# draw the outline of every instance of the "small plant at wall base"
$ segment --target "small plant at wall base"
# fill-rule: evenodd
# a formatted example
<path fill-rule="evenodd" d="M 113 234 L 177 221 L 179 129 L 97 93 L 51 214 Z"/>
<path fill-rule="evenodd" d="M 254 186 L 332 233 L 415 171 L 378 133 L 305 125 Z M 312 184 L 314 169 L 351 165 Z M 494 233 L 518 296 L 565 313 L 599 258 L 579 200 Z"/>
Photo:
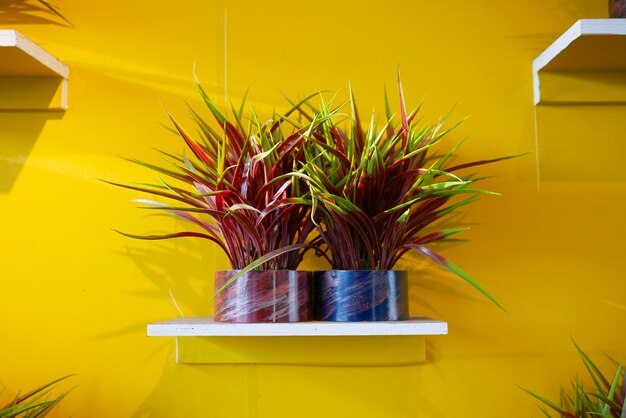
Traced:
<path fill-rule="evenodd" d="M 31 418 L 44 417 L 66 396 L 67 392 L 63 393 L 57 397 L 49 398 L 48 396 L 56 384 L 71 376 L 65 376 L 37 388 L 23 395 L 18 393 L 15 398 L 3 407 L 0 407 L 0 418 Z"/>
<path fill-rule="evenodd" d="M 149 200 L 136 200 L 148 209 L 162 211 L 199 229 L 159 235 L 138 235 L 123 233 L 129 237 L 152 240 L 186 237 L 196 237 L 206 239 L 218 245 L 228 257 L 234 270 L 216 273 L 215 319 L 221 321 L 272 322 L 310 319 L 310 273 L 295 272 L 305 252 L 316 246 L 316 240 L 309 238 L 315 227 L 310 215 L 311 202 L 308 190 L 297 170 L 304 160 L 302 145 L 304 134 L 322 121 L 304 125 L 288 118 L 293 109 L 283 116 L 262 123 L 253 110 L 249 121 L 245 121 L 243 115 L 245 99 L 239 109 L 232 108 L 231 116 L 220 111 L 198 83 L 198 92 L 222 131 L 216 131 L 197 112 L 191 113 L 199 132 L 199 139 L 193 139 L 173 117 L 169 116 L 177 133 L 186 145 L 188 153 L 177 155 L 163 152 L 170 166 L 161 167 L 136 160 L 132 161 L 155 171 L 161 175 L 158 183 L 135 186 L 113 183 L 119 186 L 147 193 L 176 203 L 170 204 Z M 249 271 L 246 280 L 238 279 Z M 289 306 L 295 299 L 298 305 Z M 253 269 L 263 270 L 257 273 Z"/>
<path fill-rule="evenodd" d="M 559 403 L 553 402 L 526 389 L 522 389 L 546 405 L 539 407 L 546 417 L 579 418 L 601 417 L 606 418 L 626 418 L 626 410 L 624 406 L 626 399 L 626 386 L 624 386 L 625 373 L 622 365 L 611 359 L 615 370 L 613 376 L 605 376 L 588 356 L 582 351 L 578 345 L 574 342 L 576 348 L 587 371 L 593 382 L 593 389 L 589 391 L 578 377 L 572 384 L 571 391 L 562 389 Z"/>
<path fill-rule="evenodd" d="M 379 320 L 402 319 L 407 318 L 406 272 L 395 272 L 391 270 L 407 251 L 416 251 L 460 277 L 497 304 L 494 298 L 472 278 L 458 267 L 428 247 L 431 243 L 447 240 L 464 229 L 433 230 L 432 226 L 464 206 L 476 200 L 477 195 L 494 193 L 473 187 L 481 178 L 474 174 L 460 174 L 470 168 L 512 158 L 510 156 L 457 164 L 452 163 L 461 142 L 440 153 L 435 151 L 454 127 L 444 127 L 447 117 L 432 125 L 418 123 L 418 108 L 408 113 L 405 103 L 401 82 L 398 78 L 400 112 L 398 117 L 392 114 L 390 103 L 385 96 L 386 107 L 385 124 L 379 129 L 372 118 L 368 124 L 362 124 L 354 97 L 351 91 L 349 123 L 345 130 L 336 122 L 339 109 L 323 102 L 319 109 L 307 102 L 312 112 L 324 119 L 319 129 L 312 130 L 305 148 L 307 162 L 304 167 L 314 202 L 314 214 L 320 235 L 329 252 L 333 271 L 316 273 L 316 319 L 349 320 Z M 392 292 L 391 299 L 400 303 L 388 308 L 382 294 Z M 369 303 L 355 302 L 367 298 L 371 293 L 377 297 Z M 370 276 L 373 283 L 365 284 Z M 345 285 L 337 284 L 344 279 Z M 316 117 L 309 115 L 309 121 Z"/>

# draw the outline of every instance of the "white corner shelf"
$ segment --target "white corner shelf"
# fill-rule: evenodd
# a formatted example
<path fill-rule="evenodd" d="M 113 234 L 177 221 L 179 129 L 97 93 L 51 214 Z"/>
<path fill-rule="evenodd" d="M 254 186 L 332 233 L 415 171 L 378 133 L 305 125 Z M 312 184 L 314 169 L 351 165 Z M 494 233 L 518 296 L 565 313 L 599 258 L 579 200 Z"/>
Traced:
<path fill-rule="evenodd" d="M 0 100 L 0 110 L 65 110 L 67 106 L 67 88 L 69 73 L 69 68 L 63 63 L 20 33 L 14 30 L 0 30 L 0 83 L 2 83 L 3 96 Z M 43 95 L 43 97 L 37 97 L 37 93 Z M 21 91 L 29 88 L 28 92 Z"/>
<path fill-rule="evenodd" d="M 534 104 L 537 105 L 544 101 L 542 94 L 540 80 L 540 72 L 570 72 L 574 71 L 589 72 L 620 72 L 626 70 L 626 19 L 581 19 L 567 30 L 532 62 L 533 72 Z"/>
<path fill-rule="evenodd" d="M 446 335 L 448 331 L 448 323 L 423 317 L 413 317 L 409 320 L 402 321 L 360 322 L 321 322 L 317 321 L 309 322 L 277 323 L 225 323 L 215 322 L 212 317 L 190 317 L 149 324 L 147 330 L 148 336 L 202 337 L 215 336 L 267 337 L 304 336 L 397 336 L 420 335 Z"/>

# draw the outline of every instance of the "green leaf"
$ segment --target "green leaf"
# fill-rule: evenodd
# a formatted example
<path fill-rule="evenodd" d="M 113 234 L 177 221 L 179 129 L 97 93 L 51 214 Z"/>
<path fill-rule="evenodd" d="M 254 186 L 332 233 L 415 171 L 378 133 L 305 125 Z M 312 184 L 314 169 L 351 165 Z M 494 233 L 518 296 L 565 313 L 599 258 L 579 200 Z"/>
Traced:
<path fill-rule="evenodd" d="M 17 396 L 14 400 L 4 407 L 0 408 L 0 418 L 11 418 L 20 416 L 33 417 L 43 417 L 57 404 L 66 396 L 67 392 L 65 392 L 55 398 L 41 400 L 49 394 L 52 387 L 61 381 L 75 375 L 67 375 L 39 387 L 21 396 Z"/>
<path fill-rule="evenodd" d="M 549 400 L 526 389 L 522 387 L 520 387 L 521 389 L 530 395 L 537 399 L 543 403 L 547 406 L 559 413 L 562 417 L 575 418 L 572 414 L 569 413 L 560 406 Z"/>
<path fill-rule="evenodd" d="M 236 204 L 232 205 L 228 208 L 229 211 L 248 210 L 252 211 L 256 213 L 261 214 L 262 212 L 258 209 L 254 207 L 247 204 L 241 203 L 240 204 Z"/>
<path fill-rule="evenodd" d="M 251 271 L 256 269 L 267 262 L 279 256 L 290 252 L 299 250 L 307 246 L 303 244 L 295 244 L 293 245 L 289 245 L 270 252 L 258 258 L 242 269 L 232 277 L 219 289 L 214 293 L 213 297 L 220 293 L 229 286 L 235 281 L 247 273 Z"/>
<path fill-rule="evenodd" d="M 587 369 L 595 384 L 598 391 L 602 390 L 602 388 L 609 389 L 610 385 L 608 381 L 593 362 L 591 360 L 582 350 L 576 343 L 572 337 L 572 341 L 583 361 L 583 363 Z"/>
<path fill-rule="evenodd" d="M 407 244 L 403 246 L 409 248 L 416 250 L 453 273 L 468 283 L 485 296 L 501 309 L 506 312 L 506 310 L 477 282 L 457 266 L 435 252 L 421 245 L 413 244 Z"/>

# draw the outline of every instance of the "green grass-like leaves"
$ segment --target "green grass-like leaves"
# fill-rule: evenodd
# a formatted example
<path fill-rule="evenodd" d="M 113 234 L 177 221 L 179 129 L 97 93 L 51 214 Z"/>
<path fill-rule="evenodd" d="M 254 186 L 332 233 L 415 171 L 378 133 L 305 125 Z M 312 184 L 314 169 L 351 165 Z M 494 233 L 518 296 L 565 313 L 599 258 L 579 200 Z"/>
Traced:
<path fill-rule="evenodd" d="M 547 417 L 580 418 L 600 417 L 607 418 L 626 418 L 626 409 L 624 409 L 624 403 L 626 399 L 626 388 L 624 384 L 625 372 L 622 365 L 612 360 L 615 371 L 611 378 L 606 377 L 581 348 L 573 341 L 577 351 L 593 383 L 593 389 L 588 389 L 578 377 L 572 382 L 571 391 L 562 389 L 559 403 L 554 402 L 523 388 L 522 389 L 540 401 L 552 411 L 552 415 L 542 407 L 543 412 Z"/>
<path fill-rule="evenodd" d="M 14 399 L 3 407 L 0 408 L 0 418 L 40 418 L 44 417 L 66 396 L 67 392 L 63 392 L 60 396 L 49 398 L 50 393 L 58 382 L 59 382 L 71 376 L 65 376 L 41 386 L 23 395 L 18 393 Z"/>
<path fill-rule="evenodd" d="M 168 114 L 175 132 L 185 144 L 186 150 L 183 154 L 162 153 L 168 165 L 159 166 L 136 160 L 131 161 L 158 173 L 159 179 L 155 184 L 117 185 L 155 196 L 158 200 L 139 200 L 143 208 L 162 212 L 193 225 L 191 230 L 155 235 L 124 234 L 131 237 L 151 240 L 198 236 L 216 243 L 228 256 L 233 269 L 296 269 L 307 251 L 311 249 L 329 261 L 335 270 L 391 270 L 408 251 L 417 251 L 467 282 L 495 303 L 495 299 L 469 275 L 428 246 L 448 239 L 462 229 L 438 229 L 433 227 L 460 208 L 473 202 L 478 195 L 493 193 L 474 186 L 481 178 L 473 174 L 463 174 L 467 169 L 504 160 L 512 156 L 468 162 L 458 165 L 452 163 L 462 142 L 444 148 L 444 139 L 455 126 L 447 123 L 449 115 L 432 125 L 418 122 L 419 107 L 409 112 L 404 101 L 401 82 L 398 78 L 400 117 L 395 117 L 387 97 L 384 123 L 378 128 L 374 116 L 366 123 L 362 122 L 352 90 L 347 102 L 335 106 L 336 96 L 327 102 L 321 93 L 291 103 L 289 111 L 263 123 L 253 110 L 244 118 L 244 103 L 225 112 L 214 103 L 197 82 L 198 92 L 215 122 L 211 125 L 197 112 L 190 110 L 197 132 L 193 137 L 175 118 Z"/>
<path fill-rule="evenodd" d="M 204 238 L 217 244 L 227 255 L 233 269 L 296 269 L 306 251 L 317 246 L 311 235 L 315 229 L 311 216 L 311 197 L 300 169 L 305 160 L 302 145 L 306 133 L 320 125 L 324 119 L 303 123 L 288 115 L 297 111 L 297 107 L 289 110 L 286 115 L 274 115 L 273 119 L 262 122 L 252 108 L 250 117 L 244 119 L 244 103 L 228 112 L 221 111 L 197 82 L 198 93 L 215 121 L 213 126 L 192 109 L 191 114 L 197 133 L 192 136 L 171 114 L 167 114 L 175 130 L 187 149 L 181 154 L 162 153 L 167 162 L 167 166 L 159 166 L 136 160 L 131 161 L 158 173 L 160 179 L 156 183 L 133 185 L 112 183 L 116 185 L 155 196 L 158 200 L 138 200 L 142 208 L 161 212 L 190 224 L 193 229 L 158 235 L 123 234 L 130 237 L 151 240 L 191 237 Z"/>
<path fill-rule="evenodd" d="M 389 99 L 385 97 L 386 108 L 384 125 L 378 128 L 373 117 L 367 125 L 360 120 L 354 94 L 350 91 L 348 119 L 340 118 L 342 106 L 335 107 L 323 101 L 319 108 L 310 104 L 311 112 L 326 119 L 317 130 L 312 131 L 305 144 L 306 162 L 302 170 L 311 178 L 308 182 L 315 205 L 314 213 L 320 235 L 328 250 L 333 268 L 343 270 L 391 270 L 407 251 L 415 250 L 466 281 L 494 302 L 496 302 L 474 279 L 426 245 L 447 239 L 459 229 L 432 231 L 436 224 L 459 208 L 474 201 L 477 195 L 493 193 L 473 186 L 481 179 L 473 174 L 462 174 L 466 169 L 515 157 L 511 156 L 469 162 L 456 166 L 451 164 L 461 143 L 455 144 L 446 151 L 441 150 L 446 136 L 456 125 L 446 126 L 448 115 L 433 125 L 420 124 L 417 119 L 419 108 L 409 112 L 406 107 L 401 82 L 398 78 L 400 117 L 393 116 Z"/>

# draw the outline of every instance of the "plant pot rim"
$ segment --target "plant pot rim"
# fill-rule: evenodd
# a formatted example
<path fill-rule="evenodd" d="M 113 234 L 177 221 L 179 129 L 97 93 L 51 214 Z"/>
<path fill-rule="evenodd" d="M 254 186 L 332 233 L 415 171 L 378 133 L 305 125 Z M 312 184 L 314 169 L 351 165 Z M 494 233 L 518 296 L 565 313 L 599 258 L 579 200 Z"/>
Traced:
<path fill-rule="evenodd" d="M 331 269 L 326 269 L 328 270 L 314 270 L 314 273 L 335 272 L 407 272 L 408 274 L 408 270 L 398 270 L 394 269 L 388 270 L 358 270 L 360 269 L 352 270 Z"/>
<path fill-rule="evenodd" d="M 309 273 L 313 271 L 309 270 L 300 270 L 280 269 L 271 269 L 267 270 L 252 270 L 246 273 L 246 274 L 251 273 L 258 272 L 256 273 L 267 272 L 300 272 Z M 243 269 L 230 269 L 228 270 L 216 270 L 215 273 L 222 272 L 238 272 L 242 270 Z"/>

